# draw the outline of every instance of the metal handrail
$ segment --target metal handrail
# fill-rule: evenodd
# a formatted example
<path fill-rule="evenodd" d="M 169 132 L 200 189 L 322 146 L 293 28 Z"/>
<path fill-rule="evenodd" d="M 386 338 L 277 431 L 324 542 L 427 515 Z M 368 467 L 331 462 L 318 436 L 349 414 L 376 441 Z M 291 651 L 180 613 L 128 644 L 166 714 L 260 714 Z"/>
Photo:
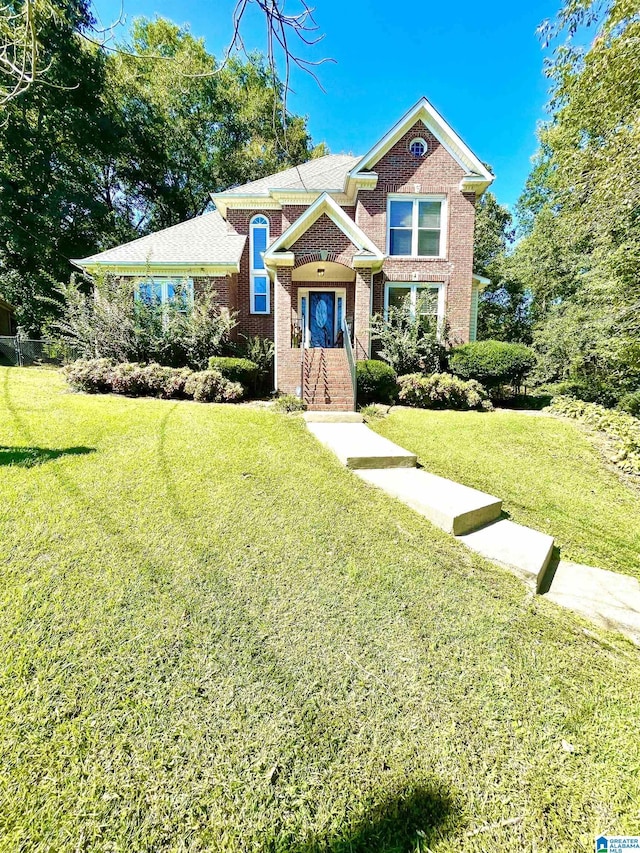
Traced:
<path fill-rule="evenodd" d="M 341 317 L 341 326 L 343 334 L 343 343 L 350 372 L 351 378 L 354 406 L 354 410 L 355 408 L 357 391 L 356 368 L 351 340 L 351 336 L 349 326 L 344 315 Z"/>

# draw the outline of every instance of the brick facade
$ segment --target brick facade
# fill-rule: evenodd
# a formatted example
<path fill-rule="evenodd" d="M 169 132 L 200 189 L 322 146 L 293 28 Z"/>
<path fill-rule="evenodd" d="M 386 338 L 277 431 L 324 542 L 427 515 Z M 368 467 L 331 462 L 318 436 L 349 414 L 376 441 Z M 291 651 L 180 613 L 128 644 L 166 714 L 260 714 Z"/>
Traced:
<path fill-rule="evenodd" d="M 444 258 L 417 257 L 407 258 L 386 257 L 381 270 L 372 274 L 371 268 L 355 268 L 354 257 L 359 250 L 338 225 L 325 213 L 286 249 L 295 255 L 295 267 L 310 262 L 332 261 L 354 270 L 355 280 L 348 282 L 322 282 L 322 286 L 345 288 L 347 296 L 346 316 L 354 322 L 356 359 L 368 358 L 371 351 L 368 330 L 371 312 L 382 313 L 386 286 L 390 282 L 439 282 L 445 287 L 445 312 L 452 342 L 468 341 L 470 332 L 471 314 L 475 193 L 459 190 L 465 170 L 422 122 L 418 121 L 370 169 L 378 175 L 377 188 L 359 190 L 355 206 L 345 207 L 344 211 L 383 253 L 387 253 L 387 203 L 389 194 L 440 195 L 444 198 L 446 214 Z M 298 290 L 305 283 L 292 281 L 292 267 L 279 266 L 271 290 L 270 315 L 258 315 L 250 313 L 249 241 L 247 241 L 237 277 L 228 277 L 223 285 L 215 281 L 216 288 L 228 305 L 238 312 L 238 333 L 245 335 L 257 335 L 277 339 L 277 387 L 284 392 L 299 393 L 301 381 L 301 352 L 291 348 L 291 327 L 298 319 Z M 234 233 L 249 235 L 250 218 L 260 213 L 268 219 L 270 243 L 279 236 L 307 209 L 301 205 L 283 204 L 281 209 L 236 209 L 230 206 L 225 216 Z M 409 150 L 409 144 L 416 136 L 426 139 L 428 150 L 423 158 L 415 158 Z M 311 284 L 316 287 L 321 283 L 315 279 Z"/>

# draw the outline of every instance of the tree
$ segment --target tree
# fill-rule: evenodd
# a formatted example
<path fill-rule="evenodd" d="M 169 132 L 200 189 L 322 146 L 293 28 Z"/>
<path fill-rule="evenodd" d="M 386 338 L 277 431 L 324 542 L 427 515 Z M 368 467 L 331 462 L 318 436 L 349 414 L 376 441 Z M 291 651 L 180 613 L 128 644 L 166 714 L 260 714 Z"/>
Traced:
<path fill-rule="evenodd" d="M 48 63 L 47 85 L 36 84 L 5 106 L 5 123 L 0 129 L 0 292 L 18 307 L 18 322 L 36 334 L 55 309 L 55 283 L 68 280 L 71 269 L 69 258 L 86 256 L 102 248 L 197 215 L 208 205 L 210 191 L 268 174 L 280 168 L 306 160 L 313 155 L 304 117 L 285 115 L 280 97 L 282 86 L 259 57 L 230 60 L 220 74 L 203 73 L 218 67 L 216 61 L 190 33 L 165 20 L 135 22 L 133 34 L 134 46 L 141 58 L 123 54 L 110 55 L 78 34 L 92 24 L 85 0 L 59 0 L 60 19 L 41 35 L 43 60 Z M 280 145 L 281 123 L 273 118 L 274 103 L 278 103 L 282 121 L 287 127 L 288 151 Z"/>
<path fill-rule="evenodd" d="M 572 375 L 609 381 L 618 392 L 640 383 L 640 186 L 636 177 L 640 168 L 640 27 L 636 0 L 610 0 L 604 4 L 589 0 L 567 0 L 556 21 L 543 27 L 543 33 L 552 39 L 568 33 L 570 41 L 556 48 L 548 70 L 552 83 L 551 118 L 540 132 L 541 150 L 520 204 L 526 234 L 515 252 L 518 272 L 533 295 L 533 308 L 538 324 L 537 338 L 548 338 L 545 325 L 566 322 L 580 332 L 582 356 L 572 362 Z M 597 33 L 589 48 L 581 49 L 570 40 L 580 26 L 594 27 Z M 566 363 L 550 358 L 548 347 L 546 361 L 549 379 L 566 374 Z"/>
<path fill-rule="evenodd" d="M 478 319 L 478 337 L 528 343 L 530 339 L 529 297 L 524 286 L 514 271 L 509 252 L 514 240 L 513 219 L 508 209 L 498 203 L 493 193 L 487 191 L 477 204 L 474 246 L 474 271 L 490 279 L 490 283 L 480 292 Z"/>
<path fill-rule="evenodd" d="M 98 193 L 95 166 L 117 142 L 117 133 L 112 119 L 102 104 L 105 76 L 105 57 L 99 50 L 82 39 L 79 32 L 92 25 L 88 4 L 82 0 L 61 1 L 56 6 L 57 16 L 40 27 L 41 56 L 48 68 L 48 83 L 35 85 L 4 106 L 4 121 L 0 129 L 0 290 L 19 310 L 19 322 L 35 330 L 50 309 L 37 298 L 51 291 L 51 281 L 68 278 L 70 270 L 68 258 L 91 252 L 111 229 L 109 211 Z"/>
<path fill-rule="evenodd" d="M 209 202 L 209 193 L 262 176 L 309 159 L 312 150 L 304 118 L 285 115 L 282 99 L 282 85 L 259 56 L 251 56 L 244 62 L 230 58 L 224 68 L 219 68 L 214 57 L 206 51 L 203 42 L 170 21 L 137 19 L 132 26 L 132 53 L 118 53 L 108 57 L 106 97 L 110 113 L 118 120 L 124 145 L 105 163 L 101 172 L 103 197 L 110 210 L 114 211 L 126 230 L 142 232 L 172 225 L 201 213 Z M 281 127 L 286 128 L 287 148 L 281 146 Z"/>
<path fill-rule="evenodd" d="M 27 91 L 33 85 L 39 83 L 52 84 L 51 66 L 47 54 L 48 28 L 59 20 L 62 8 L 57 0 L 8 0 L 0 11 L 0 104 L 7 103 Z M 284 65 L 284 82 L 281 94 L 285 115 L 292 66 L 311 74 L 319 84 L 314 68 L 331 59 L 325 58 L 310 60 L 301 54 L 305 47 L 313 46 L 323 40 L 313 15 L 314 11 L 304 0 L 300 0 L 300 10 L 292 14 L 285 7 L 285 0 L 238 0 L 232 14 L 232 36 L 224 58 L 223 65 L 239 51 L 246 52 L 242 35 L 243 22 L 247 9 L 254 4 L 263 15 L 266 25 L 266 51 L 268 67 L 272 78 L 278 77 L 277 63 L 280 58 Z M 106 48 L 119 21 L 104 29 L 97 29 L 92 16 L 90 26 L 92 42 Z M 78 22 L 76 33 L 88 36 L 86 22 Z M 174 68 L 174 73 L 180 73 L 180 69 Z M 87 5 L 87 13 L 92 8 Z"/>

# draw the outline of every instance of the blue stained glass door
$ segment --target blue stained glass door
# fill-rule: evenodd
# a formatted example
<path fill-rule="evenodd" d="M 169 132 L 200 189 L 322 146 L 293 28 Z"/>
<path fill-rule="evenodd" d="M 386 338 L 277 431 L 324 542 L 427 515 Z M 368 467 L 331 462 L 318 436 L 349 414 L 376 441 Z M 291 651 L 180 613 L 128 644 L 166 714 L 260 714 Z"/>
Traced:
<path fill-rule="evenodd" d="M 329 292 L 309 291 L 309 315 L 310 341 L 311 347 L 333 347 L 335 340 L 335 292 Z"/>

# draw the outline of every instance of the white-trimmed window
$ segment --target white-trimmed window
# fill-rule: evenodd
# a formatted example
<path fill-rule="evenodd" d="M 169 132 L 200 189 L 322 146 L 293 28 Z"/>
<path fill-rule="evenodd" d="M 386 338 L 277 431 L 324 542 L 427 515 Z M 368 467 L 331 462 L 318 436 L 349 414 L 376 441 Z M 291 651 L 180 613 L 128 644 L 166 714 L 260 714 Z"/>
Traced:
<path fill-rule="evenodd" d="M 445 296 L 445 287 L 443 282 L 429 282 L 417 283 L 399 282 L 399 283 L 386 283 L 384 307 L 385 318 L 389 317 L 389 309 L 400 309 L 408 302 L 413 316 L 432 317 L 436 319 L 439 328 L 444 320 Z"/>
<path fill-rule="evenodd" d="M 192 278 L 166 277 L 151 277 L 143 280 L 136 285 L 135 294 L 136 299 L 150 305 L 166 305 L 173 303 L 177 306 L 178 310 L 186 312 L 193 303 L 194 295 L 194 286 Z"/>
<path fill-rule="evenodd" d="M 423 157 L 427 152 L 427 145 L 426 140 L 420 137 L 415 137 L 409 144 L 409 151 L 414 157 L 418 159 Z"/>
<path fill-rule="evenodd" d="M 446 241 L 446 204 L 444 196 L 415 196 L 404 194 L 389 197 L 387 211 L 388 233 L 388 242 L 387 253 L 392 256 L 411 257 L 444 257 Z"/>
<path fill-rule="evenodd" d="M 254 314 L 270 314 L 270 286 L 263 256 L 269 242 L 269 220 L 263 215 L 256 215 L 251 220 L 249 228 L 250 244 L 249 248 L 250 254 L 250 312 Z"/>

